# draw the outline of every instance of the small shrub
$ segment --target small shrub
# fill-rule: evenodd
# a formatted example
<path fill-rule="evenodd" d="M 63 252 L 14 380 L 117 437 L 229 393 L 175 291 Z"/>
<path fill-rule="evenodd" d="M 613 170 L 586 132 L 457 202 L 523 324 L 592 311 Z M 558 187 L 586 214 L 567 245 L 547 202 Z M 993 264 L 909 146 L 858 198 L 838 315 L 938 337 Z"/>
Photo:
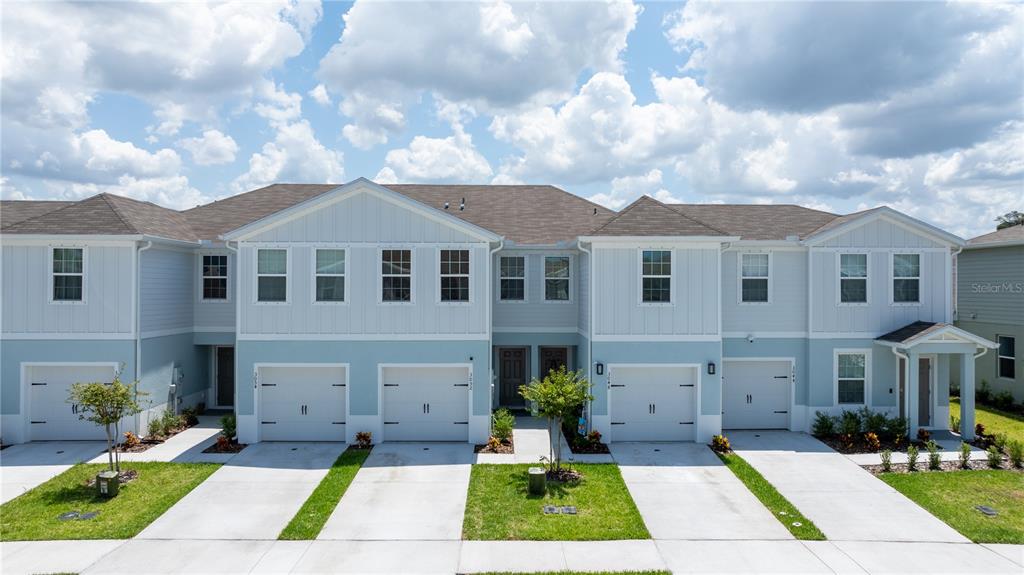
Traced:
<path fill-rule="evenodd" d="M 916 446 L 912 445 L 907 447 L 907 452 L 908 461 L 907 463 L 908 467 L 908 471 L 912 472 L 917 470 L 917 464 L 919 453 L 919 451 Z"/>
<path fill-rule="evenodd" d="M 981 423 L 976 423 L 975 428 L 975 435 L 978 437 L 984 437 L 986 434 L 984 425 Z"/>
<path fill-rule="evenodd" d="M 601 443 L 602 436 L 600 432 L 596 430 L 593 430 L 588 433 L 586 437 L 587 441 L 590 445 L 595 446 Z"/>
<path fill-rule="evenodd" d="M 154 417 L 149 420 L 148 425 L 148 436 L 154 438 L 158 438 L 162 436 L 162 425 L 160 417 Z"/>
<path fill-rule="evenodd" d="M 503 443 L 500 439 L 494 436 L 490 436 L 488 440 L 487 445 L 492 451 L 497 451 L 502 447 Z"/>
<path fill-rule="evenodd" d="M 887 418 L 885 429 L 885 439 L 890 440 L 899 445 L 903 443 L 906 439 L 907 427 L 908 424 L 906 418 L 902 417 L 896 417 L 892 418 Z"/>
<path fill-rule="evenodd" d="M 230 445 L 230 439 L 220 434 L 217 438 L 216 444 L 218 450 L 223 451 L 227 450 Z"/>
<path fill-rule="evenodd" d="M 919 428 L 917 432 L 917 440 L 923 443 L 928 443 L 931 439 L 931 433 L 927 429 L 923 428 Z"/>
<path fill-rule="evenodd" d="M 135 433 L 129 431 L 124 433 L 124 439 L 123 444 L 124 448 L 129 449 L 133 448 L 139 445 L 141 441 Z"/>
<path fill-rule="evenodd" d="M 1008 447 L 1008 456 L 1013 467 L 1018 468 L 1024 467 L 1024 441 L 1014 440 L 1009 442 Z"/>
<path fill-rule="evenodd" d="M 731 451 L 730 441 L 723 435 L 713 435 L 711 445 L 712 450 L 718 453 L 727 453 Z"/>
<path fill-rule="evenodd" d="M 884 472 L 891 472 L 891 467 L 892 451 L 888 449 L 881 451 L 881 460 L 882 468 Z"/>
<path fill-rule="evenodd" d="M 220 420 L 221 426 L 222 428 L 221 435 L 227 438 L 229 441 L 235 438 L 237 431 L 237 424 L 235 414 L 226 414 Z"/>
<path fill-rule="evenodd" d="M 990 403 L 992 398 L 991 391 L 987 380 L 983 379 L 975 391 L 975 398 L 978 403 Z"/>
<path fill-rule="evenodd" d="M 989 467 L 993 469 L 997 469 L 1001 468 L 1002 464 L 1002 454 L 995 446 L 991 446 L 987 449 L 986 453 Z"/>
<path fill-rule="evenodd" d="M 164 411 L 164 412 L 160 418 L 160 435 L 166 437 L 171 435 L 181 427 L 181 417 L 177 415 L 171 410 L 169 409 Z"/>
<path fill-rule="evenodd" d="M 372 433 L 367 431 L 356 432 L 355 438 L 358 448 L 363 449 L 369 449 L 372 444 Z"/>
<path fill-rule="evenodd" d="M 515 418 L 509 410 L 505 408 L 500 408 L 493 413 L 492 418 L 492 435 L 501 442 L 508 442 L 512 437 L 515 424 Z"/>
<path fill-rule="evenodd" d="M 864 442 L 866 447 L 872 452 L 876 452 L 880 449 L 881 445 L 878 435 L 874 432 L 870 431 L 864 434 Z"/>
<path fill-rule="evenodd" d="M 843 448 L 848 450 L 853 449 L 854 445 L 854 436 L 851 434 L 847 434 L 843 433 L 838 436 Z"/>
<path fill-rule="evenodd" d="M 959 450 L 959 461 L 961 469 L 970 469 L 971 445 L 965 442 L 961 442 Z"/>
<path fill-rule="evenodd" d="M 995 407 L 1006 410 L 1013 407 L 1014 401 L 1014 396 L 1008 391 L 1002 391 L 995 394 L 992 399 L 992 403 Z"/>
<path fill-rule="evenodd" d="M 938 446 L 935 441 L 930 440 L 925 444 L 928 452 L 928 465 L 930 470 L 939 470 L 941 467 L 941 457 Z"/>
<path fill-rule="evenodd" d="M 183 409 L 181 415 L 181 420 L 184 425 L 190 427 L 198 424 L 199 422 L 196 408 L 190 407 Z"/>
<path fill-rule="evenodd" d="M 950 414 L 950 430 L 956 432 L 960 432 L 960 419 L 958 416 Z"/>
<path fill-rule="evenodd" d="M 835 435 L 836 431 L 836 418 L 825 413 L 817 411 L 812 426 L 812 435 L 819 438 L 826 438 Z"/>
<path fill-rule="evenodd" d="M 868 407 L 863 407 L 861 415 L 862 425 L 864 433 L 873 433 L 878 437 L 885 431 L 888 419 L 884 413 L 880 412 L 872 412 Z"/>
<path fill-rule="evenodd" d="M 1009 441 L 1009 436 L 1005 433 L 1000 433 L 995 435 L 993 441 L 993 445 L 1001 452 L 1005 451 Z"/>
<path fill-rule="evenodd" d="M 854 436 L 859 435 L 861 428 L 861 417 L 859 413 L 855 411 L 844 410 L 840 416 L 839 427 L 839 433 L 842 435 Z"/>

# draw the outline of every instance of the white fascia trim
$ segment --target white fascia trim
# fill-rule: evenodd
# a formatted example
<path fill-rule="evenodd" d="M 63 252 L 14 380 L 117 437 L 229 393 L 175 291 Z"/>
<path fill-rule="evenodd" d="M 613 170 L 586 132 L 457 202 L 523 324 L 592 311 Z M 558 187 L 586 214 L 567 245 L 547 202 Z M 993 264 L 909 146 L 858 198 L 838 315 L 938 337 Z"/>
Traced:
<path fill-rule="evenodd" d="M 195 331 L 194 326 L 186 326 L 188 327 L 172 328 L 142 332 L 139 339 L 146 339 L 191 333 Z"/>
<path fill-rule="evenodd" d="M 236 329 L 234 325 L 229 326 L 214 327 L 204 326 L 197 326 L 193 328 L 193 331 L 197 333 L 234 333 Z"/>
<path fill-rule="evenodd" d="M 598 342 L 720 342 L 722 338 L 718 335 L 669 335 L 665 336 L 659 335 L 593 335 L 593 341 Z"/>
<path fill-rule="evenodd" d="M 361 177 L 357 179 L 256 221 L 221 235 L 220 238 L 227 241 L 236 240 L 243 241 L 257 234 L 296 219 L 354 196 L 359 193 L 372 193 L 387 201 L 402 206 L 428 218 L 459 230 L 486 242 L 499 242 L 502 238 L 492 232 L 415 200 Z"/>
<path fill-rule="evenodd" d="M 133 333 L 103 333 L 91 332 L 69 333 L 43 333 L 21 332 L 5 332 L 0 335 L 0 339 L 11 340 L 111 340 L 134 341 L 135 337 Z"/>
<path fill-rule="evenodd" d="M 489 334 L 485 333 L 475 334 L 240 334 L 236 336 L 236 341 L 468 341 L 489 340 Z"/>
<path fill-rule="evenodd" d="M 893 224 L 903 227 L 938 243 L 953 246 L 966 246 L 966 241 L 959 237 L 918 219 L 910 217 L 887 206 L 880 206 L 877 210 L 854 219 L 841 225 L 821 233 L 810 236 L 801 243 L 805 245 L 814 246 L 852 230 L 879 219 L 883 219 Z"/>
<path fill-rule="evenodd" d="M 1002 241 L 978 244 L 968 245 L 963 247 L 964 251 L 973 250 L 988 249 L 1019 246 L 1024 246 L 1024 240 L 1008 240 L 1006 241 Z"/>
<path fill-rule="evenodd" d="M 811 339 L 875 339 L 881 335 L 881 333 L 869 332 L 812 332 L 809 337 Z"/>
<path fill-rule="evenodd" d="M 139 235 L 67 235 L 51 234 L 47 235 L 37 234 L 0 234 L 0 238 L 4 245 L 47 245 L 55 243 L 72 242 L 86 245 L 109 246 L 134 246 L 137 241 L 143 241 L 145 236 Z"/>
<path fill-rule="evenodd" d="M 717 249 L 721 243 L 741 240 L 739 236 L 580 236 L 577 241 L 599 245 L 603 247 L 621 245 L 619 246 L 635 247 L 644 245 L 659 244 L 673 245 L 671 247 L 685 247 L 691 245 L 695 247 L 713 248 Z"/>
<path fill-rule="evenodd" d="M 492 331 L 495 333 L 562 333 L 571 334 L 580 333 L 580 330 L 576 326 L 556 327 L 552 327 L 538 327 L 534 328 L 526 327 L 494 327 Z"/>
<path fill-rule="evenodd" d="M 745 339 L 749 337 L 769 339 L 795 338 L 799 339 L 808 338 L 808 333 L 804 331 L 795 331 L 763 332 L 753 331 L 751 332 L 723 332 L 722 336 L 723 340 L 727 338 L 731 339 L 738 338 Z"/>
<path fill-rule="evenodd" d="M 799 241 L 757 240 L 742 240 L 734 242 L 729 246 L 724 248 L 724 251 L 741 251 L 759 248 L 765 249 L 769 248 L 774 250 L 783 251 L 792 251 L 803 252 L 808 250 L 808 247 L 800 244 Z"/>

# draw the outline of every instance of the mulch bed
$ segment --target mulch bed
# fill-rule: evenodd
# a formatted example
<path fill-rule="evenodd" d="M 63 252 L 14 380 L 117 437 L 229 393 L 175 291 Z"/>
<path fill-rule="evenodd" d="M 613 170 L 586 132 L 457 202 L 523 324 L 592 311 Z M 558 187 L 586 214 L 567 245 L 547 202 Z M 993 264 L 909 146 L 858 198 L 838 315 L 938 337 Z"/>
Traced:
<path fill-rule="evenodd" d="M 940 465 L 940 470 L 929 470 L 928 465 L 927 456 L 919 458 L 916 471 L 912 472 L 908 471 L 908 465 L 904 463 L 899 464 L 895 463 L 892 464 L 890 473 L 932 473 L 965 470 L 961 465 L 959 461 L 943 461 Z M 992 469 L 986 460 L 971 460 L 967 469 L 974 470 L 987 470 Z M 1024 475 L 1024 469 L 1014 468 L 1009 464 L 1008 458 L 1004 457 L 1001 469 L 1005 471 L 1013 472 Z M 878 465 L 862 465 L 863 468 L 875 475 L 880 475 L 885 472 L 880 464 Z"/>
<path fill-rule="evenodd" d="M 137 470 L 131 469 L 122 469 L 118 475 L 119 483 L 123 485 L 138 478 L 139 474 Z M 93 476 L 87 479 L 85 483 L 87 487 L 95 487 L 97 477 Z"/>
<path fill-rule="evenodd" d="M 593 443 L 582 439 L 579 435 L 576 430 L 564 425 L 562 425 L 562 432 L 573 454 L 609 454 L 610 450 L 606 444 L 602 442 Z"/>
<path fill-rule="evenodd" d="M 479 444 L 474 446 L 474 453 L 484 453 L 507 454 L 514 454 L 514 445 L 511 438 L 506 442 L 501 443 L 496 449 L 489 444 Z"/>
<path fill-rule="evenodd" d="M 572 483 L 579 482 L 583 477 L 582 473 L 567 467 L 563 467 L 555 471 L 549 470 L 546 473 L 546 477 L 548 481 L 551 481 L 565 483 Z"/>
<path fill-rule="evenodd" d="M 203 453 L 237 453 L 246 448 L 248 444 L 242 444 L 235 442 L 225 444 L 215 443 L 203 450 Z"/>
<path fill-rule="evenodd" d="M 880 445 L 879 449 L 875 450 L 870 449 L 865 446 L 862 440 L 857 441 L 850 445 L 845 444 L 837 437 L 815 437 L 837 452 L 848 455 L 852 454 L 879 453 L 887 449 L 894 452 L 901 451 L 905 451 L 908 446 L 905 441 L 898 444 L 891 440 L 880 441 Z M 926 452 L 925 443 L 915 441 L 911 443 L 923 451 L 921 452 Z"/>
<path fill-rule="evenodd" d="M 143 452 L 157 445 L 163 444 L 165 440 L 146 438 L 145 439 L 141 439 L 139 443 L 131 447 L 127 447 L 124 443 L 119 444 L 116 449 L 117 452 L 124 453 L 136 453 Z"/>

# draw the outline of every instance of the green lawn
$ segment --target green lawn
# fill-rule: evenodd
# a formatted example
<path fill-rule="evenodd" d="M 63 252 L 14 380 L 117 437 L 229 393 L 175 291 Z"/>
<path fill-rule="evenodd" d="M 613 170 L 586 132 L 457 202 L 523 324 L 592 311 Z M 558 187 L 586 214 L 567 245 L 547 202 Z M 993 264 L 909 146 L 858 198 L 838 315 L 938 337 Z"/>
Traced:
<path fill-rule="evenodd" d="M 139 473 L 139 478 L 121 486 L 118 496 L 108 499 L 96 496 L 94 487 L 87 487 L 85 482 L 107 466 L 106 464 L 79 464 L 39 486 L 0 506 L 0 540 L 124 539 L 133 537 L 219 468 L 220 464 L 198 463 L 122 463 L 122 469 L 136 469 Z M 58 521 L 58 516 L 68 511 L 89 512 L 95 511 L 99 514 L 91 520 Z"/>
<path fill-rule="evenodd" d="M 1011 440 L 1024 441 L 1024 417 L 1001 411 L 991 407 L 976 404 L 975 413 L 976 422 L 984 425 L 986 433 L 998 434 L 1003 433 L 1007 434 Z M 950 414 L 960 417 L 960 405 L 958 401 L 950 401 Z"/>
<path fill-rule="evenodd" d="M 560 484 L 548 482 L 548 492 L 544 497 L 527 495 L 528 469 L 533 465 L 477 464 L 472 469 L 463 526 L 463 538 L 467 540 L 595 540 L 646 539 L 650 536 L 616 466 L 612 464 L 581 464 L 573 467 L 584 475 L 578 484 Z M 547 504 L 559 506 L 572 505 L 577 507 L 578 515 L 544 515 L 541 508 Z"/>
<path fill-rule="evenodd" d="M 879 476 L 887 483 L 976 543 L 1001 543 L 1024 544 L 1024 475 L 1016 472 L 995 470 L 966 470 L 949 472 L 892 473 Z M 978 505 L 984 505 L 997 509 L 998 515 L 990 518 L 974 508 Z"/>
<path fill-rule="evenodd" d="M 280 540 L 310 540 L 316 538 L 369 454 L 369 450 L 349 448 L 338 457 L 327 474 L 279 536 Z"/>
<path fill-rule="evenodd" d="M 762 503 L 791 533 L 795 538 L 803 540 L 826 540 L 825 535 L 807 518 L 786 499 L 758 472 L 736 453 L 717 454 L 726 465 Z M 800 523 L 799 527 L 793 524 Z"/>

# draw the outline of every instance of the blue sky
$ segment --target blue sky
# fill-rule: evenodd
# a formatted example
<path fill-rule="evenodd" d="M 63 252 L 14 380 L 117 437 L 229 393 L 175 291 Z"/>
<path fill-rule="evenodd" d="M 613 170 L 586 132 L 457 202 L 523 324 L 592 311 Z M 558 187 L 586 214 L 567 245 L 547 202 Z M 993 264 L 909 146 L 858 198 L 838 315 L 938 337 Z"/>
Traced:
<path fill-rule="evenodd" d="M 1020 4 L 862 3 L 438 3 L 301 3 L 282 1 L 238 4 L 6 4 L 3 15 L 3 70 L 0 152 L 3 198 L 79 199 L 105 190 L 181 209 L 277 181 L 342 182 L 363 176 L 383 182 L 550 183 L 617 209 L 646 193 L 665 201 L 795 203 L 844 213 L 884 203 L 967 237 L 988 231 L 996 214 L 1024 207 L 1024 9 Z"/>

